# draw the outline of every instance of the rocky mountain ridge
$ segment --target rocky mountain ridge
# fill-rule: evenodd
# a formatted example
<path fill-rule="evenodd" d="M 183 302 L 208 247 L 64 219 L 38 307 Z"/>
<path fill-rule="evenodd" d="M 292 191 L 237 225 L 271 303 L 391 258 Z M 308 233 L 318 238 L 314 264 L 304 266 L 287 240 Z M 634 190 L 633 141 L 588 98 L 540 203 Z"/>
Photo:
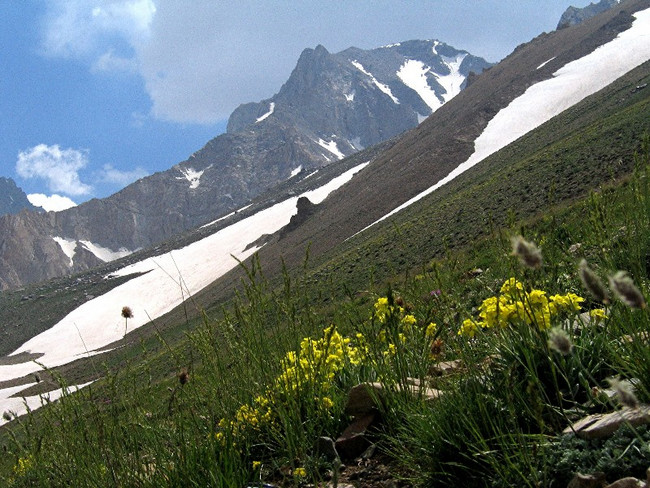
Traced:
<path fill-rule="evenodd" d="M 557 30 L 576 25 L 586 20 L 610 9 L 619 4 L 621 0 L 601 0 L 596 3 L 591 3 L 587 6 L 583 8 L 577 8 L 572 6 L 568 7 L 561 17 L 559 23 L 558 21 Z"/>
<path fill-rule="evenodd" d="M 71 273 L 76 273 L 136 250 L 148 247 L 237 209 L 276 184 L 300 174 L 304 175 L 413 127 L 461 90 L 470 72 L 479 72 L 491 65 L 487 61 L 437 41 L 410 41 L 368 51 L 354 48 L 332 55 L 322 46 L 304 50 L 289 79 L 275 96 L 262 102 L 242 105 L 230 117 L 227 133 L 217 136 L 186 160 L 165 171 L 141 179 L 108 198 L 92 200 L 65 211 L 14 217 L 0 217 L 0 234 L 3 238 L 0 254 L 0 290 Z"/>
<path fill-rule="evenodd" d="M 18 213 L 24 209 L 35 210 L 37 209 L 29 201 L 24 191 L 18 187 L 13 179 L 4 177 L 0 177 L 0 215 L 9 214 L 14 214 Z"/>

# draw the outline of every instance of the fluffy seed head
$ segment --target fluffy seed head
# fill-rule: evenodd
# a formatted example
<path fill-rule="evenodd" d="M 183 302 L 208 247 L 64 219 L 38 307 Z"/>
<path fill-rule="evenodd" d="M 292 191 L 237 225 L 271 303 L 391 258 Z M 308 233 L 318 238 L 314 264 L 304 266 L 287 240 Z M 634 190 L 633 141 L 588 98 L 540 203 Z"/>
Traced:
<path fill-rule="evenodd" d="M 582 259 L 579 266 L 579 274 L 584 287 L 588 290 L 595 299 L 604 304 L 608 304 L 609 300 L 608 291 L 598 276 L 588 265 L 587 260 Z"/>
<path fill-rule="evenodd" d="M 559 327 L 553 327 L 549 332 L 549 337 L 548 342 L 549 346 L 552 350 L 556 351 L 565 356 L 571 354 L 573 345 L 569 336 L 566 331 Z"/>
<path fill-rule="evenodd" d="M 610 286 L 619 300 L 621 301 L 631 308 L 645 308 L 646 304 L 644 296 L 634 283 L 631 277 L 625 271 L 619 271 L 609 278 Z"/>
<path fill-rule="evenodd" d="M 618 378 L 610 378 L 606 381 L 608 381 L 610 385 L 614 390 L 618 399 L 622 405 L 631 408 L 636 408 L 639 406 L 639 402 L 633 390 L 633 388 L 629 381 L 623 381 Z"/>
<path fill-rule="evenodd" d="M 512 237 L 512 254 L 518 257 L 521 263 L 525 266 L 536 269 L 541 267 L 542 263 L 542 256 L 541 252 L 534 243 L 527 241 L 521 236 Z"/>

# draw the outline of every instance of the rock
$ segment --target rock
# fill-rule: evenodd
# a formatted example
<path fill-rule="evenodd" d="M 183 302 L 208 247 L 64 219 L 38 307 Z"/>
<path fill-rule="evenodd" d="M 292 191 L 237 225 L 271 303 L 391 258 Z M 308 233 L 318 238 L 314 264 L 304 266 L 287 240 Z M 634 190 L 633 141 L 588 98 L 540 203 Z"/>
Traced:
<path fill-rule="evenodd" d="M 329 462 L 333 462 L 338 459 L 341 459 L 336 449 L 334 441 L 329 437 L 322 436 L 317 439 L 315 447 L 315 451 L 318 457 L 322 457 Z"/>
<path fill-rule="evenodd" d="M 645 484 L 639 480 L 633 477 L 627 477 L 618 480 L 606 486 L 605 488 L 641 488 L 645 486 Z"/>
<path fill-rule="evenodd" d="M 340 454 L 343 459 L 354 459 L 363 453 L 372 444 L 367 435 L 368 430 L 377 417 L 378 413 L 370 413 L 356 419 L 350 424 L 336 441 L 335 446 L 336 451 Z"/>
<path fill-rule="evenodd" d="M 384 398 L 385 390 L 384 385 L 378 382 L 362 383 L 350 389 L 345 409 L 345 414 L 353 416 L 360 416 L 381 410 L 384 404 Z M 407 378 L 407 391 L 415 397 L 421 397 L 426 401 L 433 401 L 440 397 L 442 391 L 421 384 L 419 380 L 414 378 Z M 399 392 L 404 388 L 397 384 L 394 389 Z"/>
<path fill-rule="evenodd" d="M 577 473 L 568 485 L 567 488 L 602 488 L 606 482 L 604 473 L 600 472 L 592 474 L 587 474 Z"/>
<path fill-rule="evenodd" d="M 362 383 L 353 387 L 349 390 L 347 400 L 344 411 L 347 415 L 358 417 L 374 412 L 378 411 L 382 404 L 382 392 L 383 388 L 381 383 Z"/>
<path fill-rule="evenodd" d="M 463 370 L 463 362 L 459 359 L 450 361 L 441 361 L 430 367 L 429 372 L 432 376 L 442 376 L 454 373 Z"/>
<path fill-rule="evenodd" d="M 628 424 L 634 426 L 642 425 L 650 423 L 650 405 L 643 405 L 634 409 L 626 407 L 620 410 L 606 414 L 595 414 L 585 417 L 564 430 L 564 433 L 570 433 L 574 432 L 579 437 L 586 439 L 597 439 L 609 437 L 623 424 Z"/>

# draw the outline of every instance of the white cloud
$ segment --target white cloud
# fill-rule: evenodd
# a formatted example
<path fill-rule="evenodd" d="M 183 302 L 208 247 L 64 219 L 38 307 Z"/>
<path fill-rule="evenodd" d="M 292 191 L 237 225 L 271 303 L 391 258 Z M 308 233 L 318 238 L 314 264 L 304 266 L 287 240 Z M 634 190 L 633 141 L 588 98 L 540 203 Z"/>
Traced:
<path fill-rule="evenodd" d="M 19 153 L 16 165 L 16 171 L 19 176 L 26 179 L 36 178 L 44 180 L 51 191 L 76 196 L 89 194 L 92 190 L 91 186 L 82 182 L 79 176 L 79 171 L 88 165 L 88 155 L 87 151 L 72 149 L 62 149 L 57 145 L 49 146 L 42 143 L 25 151 Z"/>
<path fill-rule="evenodd" d="M 52 0 L 48 5 L 48 14 L 43 25 L 42 38 L 42 47 L 46 55 L 57 57 L 92 59 L 110 52 L 110 47 L 120 46 L 132 52 L 133 44 L 146 37 L 156 10 L 153 0 L 115 0 L 111 1 L 87 0 Z"/>
<path fill-rule="evenodd" d="M 47 211 L 61 211 L 78 205 L 68 197 L 55 194 L 48 196 L 44 194 L 35 193 L 27 195 L 28 200 L 35 206 L 40 207 Z"/>
<path fill-rule="evenodd" d="M 123 171 L 116 168 L 109 164 L 105 164 L 99 174 L 99 179 L 103 182 L 115 184 L 123 187 L 139 179 L 149 175 L 149 174 L 145 169 L 138 167 L 130 171 Z"/>
<path fill-rule="evenodd" d="M 114 49 L 110 49 L 98 58 L 91 64 L 91 71 L 95 73 L 100 72 L 130 72 L 134 73 L 137 72 L 138 63 L 134 58 L 124 57 L 117 55 Z"/>

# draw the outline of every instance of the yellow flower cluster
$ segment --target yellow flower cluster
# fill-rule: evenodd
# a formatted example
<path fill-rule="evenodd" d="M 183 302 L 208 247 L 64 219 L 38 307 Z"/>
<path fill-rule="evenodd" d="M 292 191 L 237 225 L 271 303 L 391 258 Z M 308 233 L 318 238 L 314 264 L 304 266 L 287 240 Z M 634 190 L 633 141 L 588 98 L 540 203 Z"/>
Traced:
<path fill-rule="evenodd" d="M 13 466 L 13 471 L 16 476 L 22 477 L 26 475 L 28 471 L 30 471 L 33 465 L 33 461 L 31 456 L 26 457 L 22 457 L 18 459 L 17 464 Z"/>
<path fill-rule="evenodd" d="M 488 297 L 479 307 L 479 315 L 478 320 L 466 319 L 461 326 L 458 335 L 473 337 L 480 328 L 505 327 L 516 322 L 523 322 L 529 325 L 534 325 L 541 329 L 550 329 L 552 318 L 563 313 L 576 313 L 580 311 L 583 298 L 573 293 L 562 295 L 557 294 L 549 297 L 545 291 L 536 289 L 527 292 L 522 283 L 514 278 L 509 278 L 501 287 L 499 296 Z"/>
<path fill-rule="evenodd" d="M 289 398 L 302 401 L 306 398 L 313 397 L 315 408 L 329 411 L 335 406 L 330 395 L 337 376 L 347 365 L 358 365 L 361 359 L 361 351 L 349 338 L 345 338 L 331 325 L 325 330 L 321 339 L 304 338 L 301 342 L 299 351 L 289 351 L 281 361 L 281 373 L 275 380 L 272 388 L 267 389 L 266 393 L 257 397 L 249 404 L 242 405 L 237 411 L 232 421 L 221 419 L 216 437 L 221 442 L 225 441 L 224 431 L 230 432 L 234 438 L 247 429 L 259 430 L 274 423 L 277 417 L 277 406 L 286 403 Z M 357 334 L 357 342 L 363 341 L 363 335 Z"/>
<path fill-rule="evenodd" d="M 324 329 L 324 336 L 317 340 L 310 338 L 305 338 L 301 341 L 299 355 L 292 351 L 288 352 L 282 362 L 282 372 L 275 382 L 278 390 L 285 393 L 299 390 L 304 386 L 309 384 L 312 388 L 316 385 L 320 385 L 320 389 L 327 390 L 338 372 L 348 363 L 356 366 L 360 361 L 360 350 L 351 343 L 351 339 L 343 337 L 334 327 L 334 325 Z"/>

